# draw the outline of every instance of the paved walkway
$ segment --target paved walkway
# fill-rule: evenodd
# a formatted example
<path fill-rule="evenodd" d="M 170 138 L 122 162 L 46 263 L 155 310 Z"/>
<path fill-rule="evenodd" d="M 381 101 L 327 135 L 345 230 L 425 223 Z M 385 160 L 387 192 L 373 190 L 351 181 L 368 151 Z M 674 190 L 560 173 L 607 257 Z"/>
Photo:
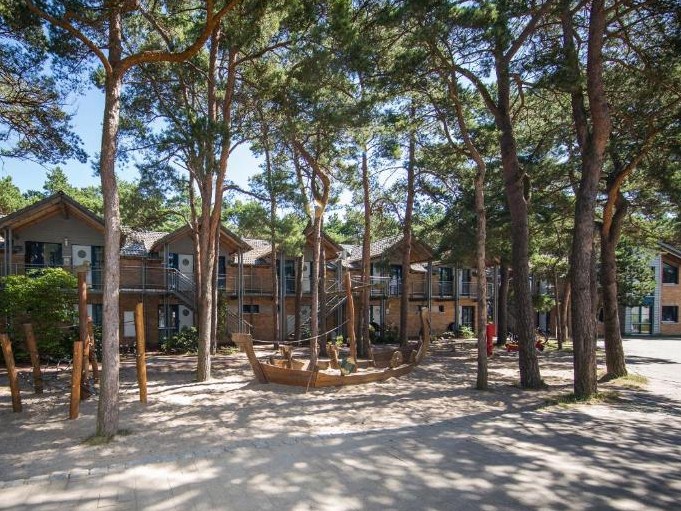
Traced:
<path fill-rule="evenodd" d="M 488 413 L 479 413 L 428 424 L 354 433 L 300 436 L 277 433 L 266 439 L 233 441 L 226 437 L 216 447 L 192 448 L 166 456 L 162 451 L 123 464 L 99 468 L 80 468 L 0 483 L 0 509 L 23 510 L 109 509 L 124 510 L 191 510 L 212 509 L 296 511 L 301 510 L 494 510 L 523 509 L 577 510 L 588 509 L 651 510 L 678 509 L 681 498 L 681 410 L 678 360 L 669 354 L 681 347 L 681 341 L 626 341 L 625 346 L 633 371 L 649 375 L 654 392 L 624 391 L 623 402 L 613 405 L 572 406 L 567 408 L 538 406 Z"/>

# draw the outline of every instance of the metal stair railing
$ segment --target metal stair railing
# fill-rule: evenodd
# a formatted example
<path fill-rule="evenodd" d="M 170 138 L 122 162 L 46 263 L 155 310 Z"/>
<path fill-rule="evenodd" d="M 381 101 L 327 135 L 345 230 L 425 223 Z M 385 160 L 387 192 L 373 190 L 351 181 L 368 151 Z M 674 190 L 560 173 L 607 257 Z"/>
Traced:
<path fill-rule="evenodd" d="M 253 329 L 253 325 L 247 321 L 242 318 L 239 318 L 238 314 L 237 314 L 228 308 L 227 311 L 227 328 L 228 332 L 233 333 L 245 333 L 252 334 Z"/>
<path fill-rule="evenodd" d="M 168 289 L 186 305 L 192 309 L 195 309 L 196 299 L 195 283 L 193 279 L 188 277 L 175 268 L 167 268 L 168 285 Z"/>

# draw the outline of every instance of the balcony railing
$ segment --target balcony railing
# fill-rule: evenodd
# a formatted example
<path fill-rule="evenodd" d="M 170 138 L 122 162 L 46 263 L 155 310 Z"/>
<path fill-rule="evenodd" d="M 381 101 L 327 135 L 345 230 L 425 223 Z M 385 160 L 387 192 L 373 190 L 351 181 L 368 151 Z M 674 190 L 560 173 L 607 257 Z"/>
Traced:
<path fill-rule="evenodd" d="M 120 267 L 120 290 L 136 291 L 171 292 L 184 295 L 184 302 L 193 303 L 196 291 L 193 276 L 182 273 L 175 269 L 160 266 L 132 265 L 125 265 Z M 274 282 L 268 273 L 247 273 L 243 275 L 243 286 L 239 285 L 237 273 L 235 269 L 226 274 L 222 273 L 217 276 L 218 289 L 235 296 L 241 288 L 245 295 L 258 296 L 271 296 L 274 291 Z M 371 296 L 376 297 L 399 297 L 404 292 L 402 279 L 393 277 L 371 276 Z M 433 275 L 430 282 L 431 296 L 435 298 L 453 298 L 458 288 L 452 280 L 445 280 Z M 428 294 L 428 276 L 424 274 L 417 274 L 410 277 L 408 293 L 411 298 L 426 298 Z M 103 277 L 103 269 L 96 268 L 88 271 L 87 280 L 90 289 L 97 291 L 102 289 Z M 458 291 L 458 297 L 477 298 L 477 281 L 461 281 Z M 39 270 L 48 266 L 13 263 L 10 268 L 10 274 L 24 274 L 31 271 Z M 296 283 L 295 277 L 285 277 L 279 284 L 284 286 L 285 295 L 295 295 Z M 303 294 L 310 294 L 311 284 L 308 276 L 302 280 Z M 488 296 L 493 296 L 493 283 L 488 282 Z M 0 270 L 5 274 L 4 264 L 0 260 Z M 73 272 L 73 267 L 63 267 L 66 271 Z"/>

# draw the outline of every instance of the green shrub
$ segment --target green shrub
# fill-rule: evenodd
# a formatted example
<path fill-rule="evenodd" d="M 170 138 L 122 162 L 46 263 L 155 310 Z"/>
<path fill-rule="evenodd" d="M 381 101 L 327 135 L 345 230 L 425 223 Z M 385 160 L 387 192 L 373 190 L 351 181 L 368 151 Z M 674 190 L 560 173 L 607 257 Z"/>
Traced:
<path fill-rule="evenodd" d="M 32 323 L 40 355 L 58 358 L 71 356 L 73 342 L 78 336 L 77 328 L 72 328 L 77 320 L 77 295 L 75 291 L 78 279 L 70 273 L 60 268 L 42 268 L 37 270 L 30 271 L 25 275 L 13 275 L 2 278 L 0 282 L 0 313 L 8 318 L 7 332 L 14 343 L 17 359 L 22 360 L 26 355 L 23 342 L 24 336 L 23 323 Z"/>
<path fill-rule="evenodd" d="M 177 334 L 171 337 L 161 340 L 160 345 L 160 350 L 165 353 L 196 353 L 198 350 L 198 331 L 194 326 L 189 328 L 184 328 Z"/>
<path fill-rule="evenodd" d="M 474 333 L 471 327 L 467 326 L 468 325 L 464 325 L 459 327 L 458 332 L 459 337 L 461 337 L 465 339 L 469 339 L 474 337 Z"/>

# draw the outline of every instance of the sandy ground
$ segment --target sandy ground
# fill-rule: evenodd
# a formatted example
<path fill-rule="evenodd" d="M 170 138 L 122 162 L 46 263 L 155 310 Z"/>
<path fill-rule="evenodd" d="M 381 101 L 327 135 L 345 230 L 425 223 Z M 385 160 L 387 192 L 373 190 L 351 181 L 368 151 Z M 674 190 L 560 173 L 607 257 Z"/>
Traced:
<path fill-rule="evenodd" d="M 194 383 L 195 357 L 153 355 L 149 361 L 149 405 L 139 405 L 132 358 L 124 361 L 121 376 L 121 427 L 127 431 L 106 445 L 91 446 L 87 441 L 95 429 L 96 400 L 84 401 L 80 419 L 68 421 L 68 375 L 49 381 L 46 395 L 34 396 L 24 378 L 24 413 L 12 414 L 5 374 L 0 374 L 0 510 L 49 511 L 111 509 L 124 511 L 207 510 L 346 511 L 387 510 L 580 510 L 605 509 L 650 511 L 676 509 L 681 499 L 681 401 L 676 398 L 680 382 L 670 394 L 668 377 L 658 378 L 656 367 L 679 367 L 681 359 L 669 359 L 670 343 L 655 357 L 646 356 L 651 346 L 643 342 L 640 355 L 628 358 L 631 369 L 650 368 L 651 389 L 627 389 L 618 384 L 599 385 L 601 390 L 616 390 L 620 401 L 593 405 L 549 406 L 545 400 L 571 391 L 571 353 L 544 352 L 540 356 L 541 371 L 549 389 L 524 392 L 517 387 L 517 355 L 502 353 L 490 360 L 490 392 L 474 391 L 475 367 L 474 345 L 441 341 L 434 344 L 423 364 L 405 377 L 371 385 L 316 390 L 256 384 L 243 354 L 216 357 L 213 382 Z"/>
<path fill-rule="evenodd" d="M 550 386 L 547 391 L 524 392 L 518 389 L 517 355 L 502 352 L 490 360 L 491 391 L 474 391 L 475 359 L 473 343 L 439 341 L 434 344 L 425 362 L 406 377 L 368 385 L 314 390 L 256 383 L 244 355 L 239 353 L 215 357 L 213 365 L 213 380 L 208 383 L 195 383 L 195 357 L 152 355 L 148 357 L 149 401 L 146 406 L 139 403 L 133 359 L 123 359 L 121 374 L 121 427 L 126 433 L 107 445 L 92 447 L 85 441 L 95 432 L 96 398 L 82 402 L 80 418 L 68 421 L 68 373 L 46 378 L 46 392 L 42 395 L 32 395 L 27 368 L 23 368 L 22 389 L 23 413 L 12 413 L 6 373 L 0 374 L 0 451 L 0 481 L 14 480 L 78 468 L 89 469 L 173 456 L 190 448 L 194 451 L 209 450 L 217 445 L 233 445 L 277 439 L 295 440 L 313 435 L 366 432 L 431 424 L 468 417 L 472 421 L 512 411 L 542 406 L 547 397 L 570 391 L 570 354 L 553 352 L 541 354 L 542 377 Z"/>

